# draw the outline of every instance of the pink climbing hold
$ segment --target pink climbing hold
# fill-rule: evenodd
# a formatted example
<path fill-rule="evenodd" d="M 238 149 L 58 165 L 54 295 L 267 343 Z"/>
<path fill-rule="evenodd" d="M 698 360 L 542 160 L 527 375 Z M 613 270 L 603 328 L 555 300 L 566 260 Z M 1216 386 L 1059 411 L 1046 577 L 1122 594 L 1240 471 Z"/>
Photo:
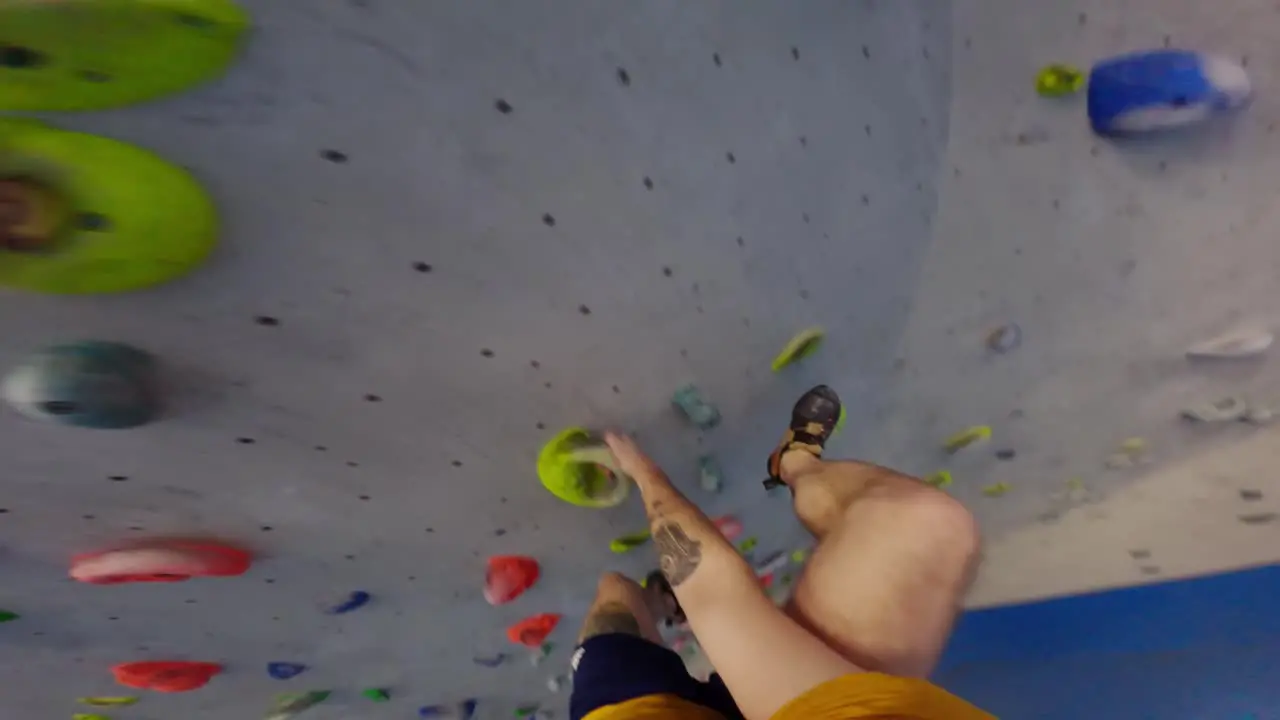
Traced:
<path fill-rule="evenodd" d="M 742 524 L 734 515 L 727 515 L 717 518 L 713 521 L 715 525 L 726 539 L 730 541 L 734 541 L 742 534 L 744 529 Z"/>
<path fill-rule="evenodd" d="M 488 559 L 485 584 L 483 593 L 486 601 L 495 606 L 511 602 L 533 586 L 539 578 L 540 570 L 537 561 L 532 558 L 524 556 L 495 556 Z"/>

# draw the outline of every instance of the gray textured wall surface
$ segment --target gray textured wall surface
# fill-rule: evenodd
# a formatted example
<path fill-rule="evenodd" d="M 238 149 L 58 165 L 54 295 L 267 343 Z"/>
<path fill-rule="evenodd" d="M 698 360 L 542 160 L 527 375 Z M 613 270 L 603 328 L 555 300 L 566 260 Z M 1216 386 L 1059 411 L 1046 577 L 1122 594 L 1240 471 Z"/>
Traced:
<path fill-rule="evenodd" d="M 613 556 L 607 541 L 644 525 L 638 504 L 598 513 L 563 505 L 540 487 L 532 468 L 538 448 L 557 428 L 579 424 L 633 428 L 682 487 L 714 513 L 737 512 L 767 552 L 806 542 L 783 501 L 762 494 L 763 463 L 798 392 L 819 380 L 835 385 L 850 406 L 849 426 L 833 448 L 922 474 L 944 467 L 939 441 L 967 424 L 992 424 L 997 443 L 956 459 L 954 492 L 973 506 L 991 535 L 1054 518 L 1067 478 L 1081 477 L 1096 500 L 1127 476 L 1102 473 L 1101 461 L 1123 437 L 1147 436 L 1159 463 L 1249 428 L 1180 428 L 1180 404 L 1244 390 L 1265 398 L 1280 378 L 1266 363 L 1188 369 L 1182 348 L 1249 314 L 1267 319 L 1277 310 L 1272 75 L 1279 15 L 1259 1 L 1221 10 L 1184 1 L 1077 2 L 1049 9 L 1010 2 L 531 3 L 248 1 L 256 27 L 242 62 L 222 81 L 146 107 L 56 119 L 56 123 L 137 143 L 189 168 L 210 187 L 225 216 L 224 240 L 212 263 L 187 279 L 146 293 L 84 299 L 6 294 L 0 365 L 51 342 L 84 337 L 131 341 L 163 359 L 173 388 L 165 420 L 130 432 L 73 431 L 2 417 L 1 605 L 24 616 L 0 628 L 1 705 L 16 718 L 70 714 L 76 695 L 113 693 L 108 665 L 136 659 L 223 661 L 228 671 L 198 693 L 149 697 L 117 719 L 256 717 L 276 692 L 330 687 L 336 694 L 308 718 L 411 717 L 416 706 L 479 697 L 482 717 L 507 717 L 517 703 L 539 701 L 561 713 L 567 699 L 544 688 L 560 672 L 600 570 L 644 574 L 653 564 L 646 550 Z M 1160 45 L 1167 34 L 1176 44 L 1247 57 L 1260 97 L 1240 118 L 1175 141 L 1114 146 L 1089 135 L 1081 98 L 1046 103 L 1030 87 L 1038 66 Z M 259 559 L 246 577 L 163 586 L 89 587 L 64 578 L 70 554 L 140 536 L 209 532 L 250 544 Z M 492 609 L 479 597 L 486 555 L 525 552 L 543 562 L 542 583 L 512 605 Z M 554 655 L 535 669 L 503 637 L 507 624 L 537 612 L 564 612 Z M 671 412 L 669 394 L 696 381 L 722 408 L 723 426 L 698 434 Z M 775 377 L 767 363 L 794 331 L 819 323 L 830 331 L 825 349 L 801 367 Z M 1027 336 L 1018 352 L 993 359 L 982 345 L 988 330 L 1016 320 Z M 714 451 L 730 477 L 722 496 L 698 491 L 695 457 Z M 322 614 L 327 603 L 358 587 L 375 595 L 369 607 L 339 618 Z M 268 660 L 303 661 L 313 670 L 286 684 L 265 677 Z M 357 694 L 371 684 L 393 688 L 393 704 L 373 706 Z M 473 654 L 515 652 L 502 669 L 474 667 Z M 982 498 L 980 487 L 1002 480 L 1013 488 L 1001 499 Z M 991 457 L 1001 447 L 1018 451 L 1010 463 Z"/>

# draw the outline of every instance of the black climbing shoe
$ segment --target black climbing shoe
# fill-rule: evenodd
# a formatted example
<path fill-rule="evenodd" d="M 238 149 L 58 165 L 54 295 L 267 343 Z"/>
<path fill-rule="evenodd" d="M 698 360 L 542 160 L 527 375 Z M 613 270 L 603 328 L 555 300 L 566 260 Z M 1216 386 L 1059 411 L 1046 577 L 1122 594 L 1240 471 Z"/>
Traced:
<path fill-rule="evenodd" d="M 659 605 L 663 612 L 659 614 L 658 620 L 664 623 L 666 627 L 670 627 L 674 624 L 681 625 L 686 623 L 687 619 L 667 579 L 660 570 L 655 570 L 647 574 L 644 585 L 645 590 L 658 600 Z"/>
<path fill-rule="evenodd" d="M 785 484 L 780 477 L 781 456 L 788 450 L 804 450 L 820 458 L 826 442 L 833 434 L 841 413 L 841 403 L 836 392 L 826 385 L 818 385 L 806 392 L 795 404 L 789 428 L 780 443 L 770 455 L 767 462 L 769 477 L 763 483 L 767 491 Z"/>

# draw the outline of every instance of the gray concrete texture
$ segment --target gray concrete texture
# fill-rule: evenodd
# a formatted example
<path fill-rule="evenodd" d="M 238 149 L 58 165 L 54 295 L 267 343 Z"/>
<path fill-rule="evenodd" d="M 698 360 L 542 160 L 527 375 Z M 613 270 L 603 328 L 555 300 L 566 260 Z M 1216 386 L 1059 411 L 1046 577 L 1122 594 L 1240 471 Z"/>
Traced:
<path fill-rule="evenodd" d="M 224 80 L 172 99 L 126 110 L 56 118 L 58 124 L 138 143 L 195 172 L 217 198 L 227 226 L 215 259 L 191 278 L 145 293 L 87 299 L 6 294 L 0 362 L 10 367 L 32 348 L 79 337 L 119 340 L 147 348 L 164 360 L 173 389 L 164 421 L 128 432 L 80 431 L 2 418 L 6 476 L 0 520 L 0 605 L 24 616 L 0 628 L 1 705 L 12 717 L 65 717 L 79 695 L 116 694 L 107 667 L 136 659 L 213 660 L 227 667 L 207 688 L 108 713 L 119 720 L 257 717 L 275 692 L 333 688 L 332 700 L 307 712 L 311 719 L 412 717 L 417 706 L 479 697 L 481 717 L 508 717 L 516 704 L 537 701 L 561 715 L 567 701 L 544 684 L 565 670 L 573 635 L 602 569 L 641 575 L 654 565 L 649 549 L 614 556 L 607 541 L 645 524 L 637 501 L 609 511 L 583 511 L 552 498 L 532 470 L 540 444 L 564 425 L 632 428 L 682 487 L 714 514 L 736 512 L 765 553 L 806 543 L 783 498 L 766 498 L 758 482 L 795 397 L 815 381 L 836 386 L 848 404 L 849 424 L 832 449 L 921 474 L 947 467 L 992 538 L 1053 518 L 1068 478 L 1082 478 L 1097 498 L 1137 478 L 1103 471 L 1102 461 L 1124 437 L 1146 436 L 1158 467 L 1251 429 L 1186 427 L 1176 417 L 1183 403 L 1240 392 L 1280 402 L 1273 362 L 1189 366 L 1182 349 L 1246 317 L 1269 322 L 1278 309 L 1274 228 L 1276 9 L 1258 0 L 1220 7 L 1180 0 L 1039 4 L 962 1 L 549 3 L 253 0 L 255 31 L 242 61 Z M 1247 58 L 1259 97 L 1239 118 L 1171 139 L 1114 145 L 1089 134 L 1082 97 L 1047 102 L 1031 88 L 1037 68 L 1166 43 Z M 69 555 L 128 539 L 207 532 L 248 544 L 258 559 L 246 577 L 155 586 L 88 587 L 65 579 Z M 525 552 L 542 562 L 543 580 L 515 603 L 494 609 L 480 598 L 486 556 Z M 538 612 L 564 612 L 553 655 L 537 668 L 503 637 L 506 625 Z M 694 381 L 722 408 L 722 426 L 699 433 L 670 409 L 671 392 Z M 774 376 L 768 361 L 794 332 L 816 323 L 829 329 L 826 347 L 803 365 Z M 973 423 L 994 426 L 994 442 L 947 459 L 941 440 Z M 696 456 L 713 452 L 727 470 L 728 488 L 714 497 L 697 489 Z M 1026 332 L 1021 349 L 995 357 L 983 345 L 988 331 L 1010 321 Z M 349 616 L 326 616 L 322 608 L 355 588 L 372 592 L 375 601 Z M 266 662 L 305 662 L 313 669 L 288 683 L 267 679 Z M 514 659 L 499 669 L 477 668 L 470 658 L 504 650 Z M 357 693 L 369 685 L 391 687 L 393 703 L 374 706 Z M 1012 487 L 1003 498 L 984 498 L 980 488 L 999 481 Z"/>

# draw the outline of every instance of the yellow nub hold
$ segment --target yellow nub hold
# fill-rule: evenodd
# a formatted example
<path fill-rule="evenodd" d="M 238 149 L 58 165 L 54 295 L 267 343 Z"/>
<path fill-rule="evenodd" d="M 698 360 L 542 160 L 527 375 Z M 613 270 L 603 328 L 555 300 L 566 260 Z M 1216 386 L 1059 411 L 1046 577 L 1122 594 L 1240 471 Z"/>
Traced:
<path fill-rule="evenodd" d="M 1085 85 L 1085 76 L 1083 72 L 1071 66 L 1063 64 L 1051 64 L 1041 69 L 1038 73 L 1036 79 L 1036 90 L 1041 96 L 1050 97 L 1058 97 L 1070 95 L 1080 91 Z"/>

